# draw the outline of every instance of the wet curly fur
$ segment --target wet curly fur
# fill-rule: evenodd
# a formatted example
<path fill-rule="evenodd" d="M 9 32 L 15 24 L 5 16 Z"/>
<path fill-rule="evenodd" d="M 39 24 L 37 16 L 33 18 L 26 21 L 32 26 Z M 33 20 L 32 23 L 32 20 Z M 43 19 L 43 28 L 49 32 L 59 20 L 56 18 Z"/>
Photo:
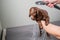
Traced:
<path fill-rule="evenodd" d="M 41 29 L 43 28 L 42 25 L 41 20 L 44 20 L 45 22 L 46 27 L 49 23 L 49 19 L 48 12 L 45 10 L 35 7 L 31 7 L 29 10 L 29 17 L 31 17 L 31 19 L 37 22 L 39 26 L 40 31 L 40 35 L 41 37 L 42 33 Z"/>

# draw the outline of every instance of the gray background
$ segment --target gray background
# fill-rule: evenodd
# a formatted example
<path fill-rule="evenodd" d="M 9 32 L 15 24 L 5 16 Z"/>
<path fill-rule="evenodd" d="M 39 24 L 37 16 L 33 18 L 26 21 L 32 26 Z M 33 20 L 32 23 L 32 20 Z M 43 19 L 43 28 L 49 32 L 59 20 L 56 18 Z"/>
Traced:
<path fill-rule="evenodd" d="M 44 9 L 48 11 L 50 17 L 50 21 L 56 21 L 60 20 L 60 10 L 54 9 L 55 8 L 50 8 L 46 6 L 35 5 L 34 1 L 35 2 L 39 0 L 1 0 L 1 21 L 3 29 L 5 27 L 14 27 L 18 26 L 29 25 L 37 23 L 33 21 L 28 17 L 29 13 L 29 8 L 33 6 L 34 6 Z"/>

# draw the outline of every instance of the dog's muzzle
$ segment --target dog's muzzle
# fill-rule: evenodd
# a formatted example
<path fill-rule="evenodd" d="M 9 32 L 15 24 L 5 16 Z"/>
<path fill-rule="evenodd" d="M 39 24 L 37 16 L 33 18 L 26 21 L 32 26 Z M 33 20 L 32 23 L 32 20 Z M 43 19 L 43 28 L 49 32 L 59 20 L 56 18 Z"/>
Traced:
<path fill-rule="evenodd" d="M 31 18 L 32 20 L 36 20 L 35 19 L 32 15 Z"/>

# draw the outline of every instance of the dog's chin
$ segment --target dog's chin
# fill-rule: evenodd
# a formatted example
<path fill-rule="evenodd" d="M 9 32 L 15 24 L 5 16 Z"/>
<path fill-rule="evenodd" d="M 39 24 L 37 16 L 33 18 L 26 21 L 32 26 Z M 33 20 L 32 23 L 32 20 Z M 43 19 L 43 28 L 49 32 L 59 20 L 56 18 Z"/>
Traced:
<path fill-rule="evenodd" d="M 36 20 L 32 18 L 30 18 L 33 20 Z"/>

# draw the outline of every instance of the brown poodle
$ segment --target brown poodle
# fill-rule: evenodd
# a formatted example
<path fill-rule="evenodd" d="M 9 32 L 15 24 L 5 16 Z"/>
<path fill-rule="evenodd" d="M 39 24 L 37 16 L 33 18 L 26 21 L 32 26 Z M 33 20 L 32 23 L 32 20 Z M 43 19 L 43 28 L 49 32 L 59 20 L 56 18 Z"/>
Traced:
<path fill-rule="evenodd" d="M 45 10 L 35 7 L 31 7 L 29 11 L 29 17 L 31 17 L 31 19 L 36 21 L 38 23 L 40 31 L 40 35 L 41 37 L 42 33 L 41 29 L 43 28 L 42 25 L 41 20 L 44 20 L 45 22 L 46 27 L 49 23 L 49 19 L 48 12 Z"/>

